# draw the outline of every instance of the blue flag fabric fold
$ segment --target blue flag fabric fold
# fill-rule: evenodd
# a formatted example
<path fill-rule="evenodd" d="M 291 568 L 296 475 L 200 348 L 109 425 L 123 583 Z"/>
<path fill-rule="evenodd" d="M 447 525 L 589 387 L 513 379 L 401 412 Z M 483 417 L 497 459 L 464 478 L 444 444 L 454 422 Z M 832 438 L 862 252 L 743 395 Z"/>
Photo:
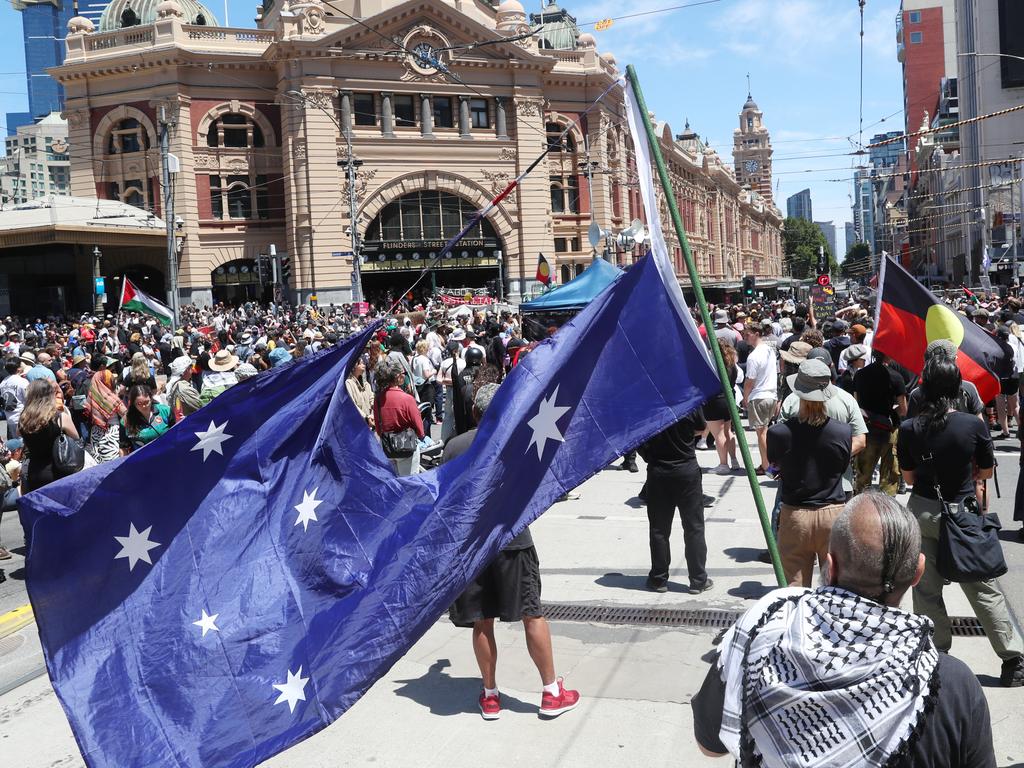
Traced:
<path fill-rule="evenodd" d="M 701 404 L 720 388 L 679 296 L 651 255 L 630 269 L 557 334 L 528 355 L 501 385 L 468 453 L 432 472 L 397 478 L 346 393 L 343 380 L 370 338 L 373 328 L 326 352 L 239 384 L 130 457 L 55 483 L 21 499 L 22 522 L 31 533 L 28 585 L 51 678 L 88 766 L 253 766 L 326 726 L 343 713 L 406 652 L 498 551 L 564 493 Z"/>

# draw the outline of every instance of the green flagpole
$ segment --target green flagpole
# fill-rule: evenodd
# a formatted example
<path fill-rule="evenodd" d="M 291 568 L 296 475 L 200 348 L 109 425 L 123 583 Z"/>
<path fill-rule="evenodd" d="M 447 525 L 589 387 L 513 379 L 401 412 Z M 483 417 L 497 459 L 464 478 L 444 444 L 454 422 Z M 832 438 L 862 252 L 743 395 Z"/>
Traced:
<path fill-rule="evenodd" d="M 784 575 L 775 538 L 771 530 L 771 523 L 758 482 L 749 448 L 719 344 L 711 343 L 715 336 L 713 325 L 688 240 L 674 196 L 666 167 L 634 66 L 628 65 L 626 72 L 634 92 L 645 127 L 650 148 L 684 258 L 718 373 L 729 409 L 732 423 L 739 445 L 765 539 L 771 558 L 778 586 L 786 586 L 787 582 Z"/>

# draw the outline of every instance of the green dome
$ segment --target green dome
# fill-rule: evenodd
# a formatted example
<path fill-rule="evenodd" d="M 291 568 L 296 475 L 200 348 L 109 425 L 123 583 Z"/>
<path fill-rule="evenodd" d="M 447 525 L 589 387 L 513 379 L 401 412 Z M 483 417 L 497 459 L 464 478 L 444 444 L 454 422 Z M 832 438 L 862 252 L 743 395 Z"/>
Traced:
<path fill-rule="evenodd" d="M 113 0 L 105 8 L 100 18 L 98 32 L 108 32 L 127 27 L 152 24 L 162 16 L 180 16 L 184 24 L 192 24 L 217 26 L 218 22 L 213 13 L 204 5 L 196 0 Z"/>
<path fill-rule="evenodd" d="M 540 48 L 547 49 L 573 50 L 577 48 L 577 40 L 580 34 L 576 18 L 560 7 L 552 0 L 540 14 L 531 14 L 531 24 L 540 26 L 538 33 Z"/>

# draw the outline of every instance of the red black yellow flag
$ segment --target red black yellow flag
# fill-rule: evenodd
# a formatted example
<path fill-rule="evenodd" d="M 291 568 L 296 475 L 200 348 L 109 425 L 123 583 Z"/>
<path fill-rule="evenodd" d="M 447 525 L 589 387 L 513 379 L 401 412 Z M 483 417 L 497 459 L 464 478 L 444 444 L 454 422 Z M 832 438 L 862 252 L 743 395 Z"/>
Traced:
<path fill-rule="evenodd" d="M 541 252 L 539 256 L 538 264 L 536 274 L 536 280 L 545 285 L 549 285 L 551 278 L 551 273 L 549 263 Z"/>
<path fill-rule="evenodd" d="M 957 361 L 963 378 L 974 383 L 983 402 L 989 402 L 1000 393 L 999 377 L 993 372 L 1005 368 L 1004 351 L 985 330 L 942 302 L 895 261 L 886 257 L 882 260 L 876 329 L 871 348 L 885 354 L 912 372 L 919 375 L 923 368 L 925 347 L 936 339 L 950 339 L 958 349 Z"/>

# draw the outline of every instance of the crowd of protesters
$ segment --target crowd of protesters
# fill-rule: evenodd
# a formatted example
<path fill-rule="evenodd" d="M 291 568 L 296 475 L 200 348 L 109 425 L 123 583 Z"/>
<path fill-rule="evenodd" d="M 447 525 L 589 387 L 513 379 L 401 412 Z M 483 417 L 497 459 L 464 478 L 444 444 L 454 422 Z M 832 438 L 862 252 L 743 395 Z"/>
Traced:
<path fill-rule="evenodd" d="M 766 483 L 777 480 L 772 520 L 786 581 L 806 595 L 819 568 L 825 581 L 832 602 L 875 600 L 883 614 L 898 612 L 899 596 L 910 590 L 914 614 L 928 618 L 936 650 L 949 651 L 952 631 L 941 593 L 946 583 L 934 565 L 941 505 L 976 496 L 982 509 L 988 506 L 987 482 L 995 468 L 993 441 L 1022 437 L 1019 397 L 1024 360 L 1024 317 L 1019 300 L 967 295 L 948 302 L 990 333 L 1005 352 L 998 397 L 986 404 L 958 369 L 956 346 L 941 338 L 928 345 L 923 372 L 915 375 L 872 347 L 874 308 L 868 299 L 854 300 L 826 315 L 794 300 L 712 306 L 713 328 L 698 327 L 705 343 L 721 348 L 731 389 L 756 442 L 756 474 Z M 18 495 L 43 486 L 57 476 L 49 458 L 60 434 L 83 440 L 91 462 L 104 463 L 147 445 L 236 383 L 333 345 L 377 320 L 383 321 L 344 385 L 367 426 L 378 434 L 398 475 L 421 472 L 429 452 L 469 439 L 496 386 L 534 345 L 523 338 L 522 318 L 511 311 L 465 308 L 457 313 L 429 302 L 397 315 L 356 317 L 350 307 L 270 309 L 254 305 L 183 310 L 180 327 L 166 328 L 145 315 L 84 316 L 75 321 L 5 319 L 0 325 L 5 377 L 0 383 L 0 403 L 7 422 L 0 472 L 4 510 L 13 508 Z M 685 559 L 692 595 L 714 588 L 706 570 L 702 475 L 696 451 L 715 450 L 719 462 L 707 471 L 721 476 L 743 471 L 727 397 L 713 396 L 703 408 L 638 448 L 649 472 L 641 496 L 648 509 L 652 566 L 646 585 L 664 593 L 669 578 L 671 522 L 678 509 L 684 532 Z M 850 569 L 868 551 L 850 542 L 864 535 L 876 546 L 890 534 L 862 521 L 868 507 L 849 504 L 870 490 L 872 509 L 895 530 L 910 520 L 884 500 L 910 490 L 907 508 L 917 524 L 914 535 L 900 533 L 907 560 L 877 586 L 836 572 L 840 562 Z M 1005 686 L 1024 686 L 1024 646 L 995 580 L 961 585 L 1002 664 L 1000 679 Z M 489 578 L 505 582 L 509 617 L 538 618 L 539 578 L 532 541 L 525 556 L 512 545 L 501 561 L 515 562 L 515 575 L 494 572 Z M 493 647 L 493 616 L 480 614 L 469 590 L 452 609 L 459 624 L 475 626 L 474 645 Z M 553 714 L 573 708 L 579 696 L 552 679 L 551 664 L 538 665 Z M 478 652 L 485 688 L 479 703 L 488 719 L 501 712 L 492 664 Z M 701 745 L 717 752 L 725 740 L 707 729 Z M 551 652 L 545 624 L 535 640 Z M 727 677 L 716 678 L 727 687 L 704 694 L 729 697 Z M 1024 498 L 1019 498 L 1014 518 L 1024 524 Z M 629 453 L 622 466 L 636 472 L 635 453 Z M 910 549 L 923 554 L 919 570 Z"/>

